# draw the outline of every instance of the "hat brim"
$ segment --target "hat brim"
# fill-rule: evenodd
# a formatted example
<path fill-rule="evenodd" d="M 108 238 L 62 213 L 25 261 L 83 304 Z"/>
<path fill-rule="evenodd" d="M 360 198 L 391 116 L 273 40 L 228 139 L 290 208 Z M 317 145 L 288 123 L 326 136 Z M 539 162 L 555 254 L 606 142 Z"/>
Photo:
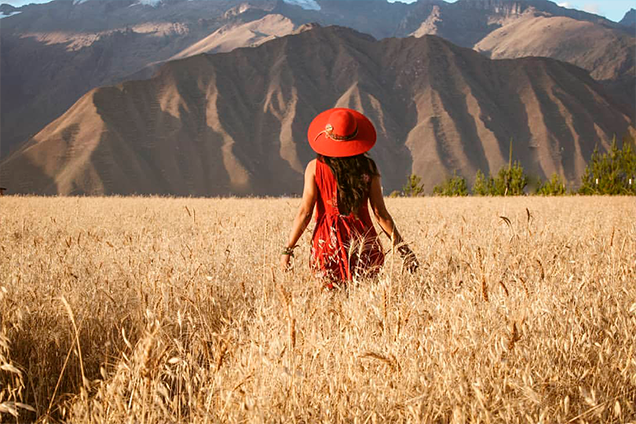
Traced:
<path fill-rule="evenodd" d="M 375 144 L 377 135 L 374 127 L 370 120 L 365 116 L 357 111 L 345 108 L 334 108 L 325 111 L 316 116 L 309 126 L 308 133 L 308 141 L 313 150 L 322 155 L 332 157 L 346 157 L 355 156 L 369 151 Z M 345 141 L 338 141 L 328 137 L 324 131 L 330 115 L 336 110 L 347 110 L 355 117 L 358 127 L 358 133 L 354 139 Z"/>

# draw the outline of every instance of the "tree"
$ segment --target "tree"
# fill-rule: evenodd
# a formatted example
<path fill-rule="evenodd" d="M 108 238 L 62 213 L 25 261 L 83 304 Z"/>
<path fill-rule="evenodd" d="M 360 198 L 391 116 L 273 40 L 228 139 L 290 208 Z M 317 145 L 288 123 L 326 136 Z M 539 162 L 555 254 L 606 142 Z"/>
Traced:
<path fill-rule="evenodd" d="M 624 140 L 622 149 L 619 149 L 616 140 L 615 136 L 608 152 L 601 154 L 596 147 L 587 166 L 582 179 L 579 193 L 589 195 L 593 194 L 610 195 L 636 194 L 636 152 L 633 147 L 631 140 Z"/>
<path fill-rule="evenodd" d="M 491 195 L 491 183 L 492 179 L 489 175 L 488 180 L 482 171 L 478 170 L 476 174 L 475 179 L 473 186 L 472 191 L 474 195 L 482 196 Z"/>
<path fill-rule="evenodd" d="M 501 168 L 495 181 L 495 187 L 496 195 L 506 196 L 507 195 L 524 195 L 524 189 L 528 183 L 528 178 L 525 174 L 522 165 L 517 161 L 513 162 L 513 141 L 511 137 L 510 141 L 509 156 L 509 161 L 508 168 Z"/>
<path fill-rule="evenodd" d="M 525 187 L 528 185 L 529 178 L 524 172 L 523 168 L 519 162 L 513 162 L 512 156 L 512 139 L 510 139 L 509 162 L 508 167 L 502 167 L 494 179 L 489 173 L 487 179 L 480 169 L 476 175 L 475 182 L 473 186 L 473 193 L 477 195 L 505 196 L 508 195 L 523 195 Z"/>
<path fill-rule="evenodd" d="M 554 173 L 551 178 L 551 179 L 544 182 L 539 181 L 539 185 L 537 189 L 536 194 L 540 195 L 549 196 L 557 196 L 566 194 L 566 189 L 565 184 L 561 178 L 557 173 Z"/>
<path fill-rule="evenodd" d="M 434 187 L 433 192 L 435 195 L 444 196 L 468 196 L 468 190 L 466 181 L 463 177 L 459 176 L 455 172 L 452 177 L 448 178 L 440 184 Z"/>
<path fill-rule="evenodd" d="M 504 167 L 499 170 L 497 177 L 494 180 L 494 195 L 506 196 L 507 195 L 524 195 L 524 190 L 528 183 L 528 178 L 519 162 L 509 163 L 508 169 Z"/>
<path fill-rule="evenodd" d="M 621 164 L 625 174 L 625 178 L 626 182 L 625 187 L 626 194 L 636 195 L 636 140 L 630 136 L 623 137 L 622 160 Z"/>
<path fill-rule="evenodd" d="M 421 182 L 421 177 L 414 174 L 411 174 L 408 179 L 406 183 L 402 188 L 402 192 L 403 196 L 410 197 L 416 197 L 424 195 L 424 186 Z"/>

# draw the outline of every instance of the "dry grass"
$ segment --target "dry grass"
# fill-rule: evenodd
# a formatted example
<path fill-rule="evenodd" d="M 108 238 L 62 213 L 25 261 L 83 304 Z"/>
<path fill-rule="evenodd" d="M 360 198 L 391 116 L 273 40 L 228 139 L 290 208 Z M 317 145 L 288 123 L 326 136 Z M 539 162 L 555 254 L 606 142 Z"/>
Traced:
<path fill-rule="evenodd" d="M 344 292 L 324 293 L 308 271 L 309 233 L 302 238 L 295 270 L 284 275 L 275 266 L 299 200 L 64 198 L 3 197 L 0 201 L 0 405 L 8 422 L 35 419 L 75 422 L 157 423 L 162 422 L 348 422 L 505 423 L 636 422 L 636 204 L 633 198 L 389 199 L 389 208 L 421 261 L 417 275 L 402 274 L 400 261 L 389 260 L 379 282 L 363 281 Z"/>

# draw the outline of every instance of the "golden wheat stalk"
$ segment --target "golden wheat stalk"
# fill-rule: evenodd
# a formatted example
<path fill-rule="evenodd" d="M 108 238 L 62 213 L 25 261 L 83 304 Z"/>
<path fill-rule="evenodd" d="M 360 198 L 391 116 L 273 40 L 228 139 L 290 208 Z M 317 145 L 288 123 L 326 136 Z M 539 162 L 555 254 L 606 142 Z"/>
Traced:
<path fill-rule="evenodd" d="M 292 298 L 290 293 L 282 285 L 278 285 L 277 288 L 285 307 L 285 312 L 287 320 L 287 329 L 289 344 L 290 352 L 294 349 L 296 342 L 295 319 L 293 315 L 292 304 Z"/>
<path fill-rule="evenodd" d="M 78 355 L 82 380 L 82 386 L 88 389 L 89 383 L 86 378 L 85 374 L 83 361 L 78 327 L 77 327 L 75 319 L 74 314 L 70 305 L 63 295 L 60 299 L 64 306 L 66 310 L 73 327 L 75 339 Z"/>

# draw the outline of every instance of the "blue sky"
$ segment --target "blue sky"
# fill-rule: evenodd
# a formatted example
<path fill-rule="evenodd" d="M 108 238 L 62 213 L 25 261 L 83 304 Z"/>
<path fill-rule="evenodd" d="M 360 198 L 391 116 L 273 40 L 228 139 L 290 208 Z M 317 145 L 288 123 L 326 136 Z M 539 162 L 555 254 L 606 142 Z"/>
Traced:
<path fill-rule="evenodd" d="M 576 9 L 583 10 L 603 16 L 614 21 L 618 21 L 622 19 L 626 12 L 635 5 L 634 0 L 555 0 L 555 2 L 564 7 L 572 8 Z M 15 6 L 19 6 L 30 3 L 42 3 L 47 1 L 35 0 L 0 0 L 0 3 L 7 3 Z M 457 0 L 446 0 L 449 2 L 454 2 Z M 411 2 L 408 0 L 401 0 L 405 2 Z"/>
<path fill-rule="evenodd" d="M 624 17 L 625 13 L 635 6 L 635 0 L 554 0 L 550 0 L 563 7 L 582 10 L 602 16 L 614 21 L 619 21 Z M 452 3 L 457 0 L 445 0 L 448 2 Z"/>
<path fill-rule="evenodd" d="M 624 16 L 627 11 L 636 6 L 635 0 L 614 0 L 592 1 L 560 0 L 556 2 L 563 7 L 573 8 L 583 10 L 603 16 L 614 21 L 620 21 Z"/>

